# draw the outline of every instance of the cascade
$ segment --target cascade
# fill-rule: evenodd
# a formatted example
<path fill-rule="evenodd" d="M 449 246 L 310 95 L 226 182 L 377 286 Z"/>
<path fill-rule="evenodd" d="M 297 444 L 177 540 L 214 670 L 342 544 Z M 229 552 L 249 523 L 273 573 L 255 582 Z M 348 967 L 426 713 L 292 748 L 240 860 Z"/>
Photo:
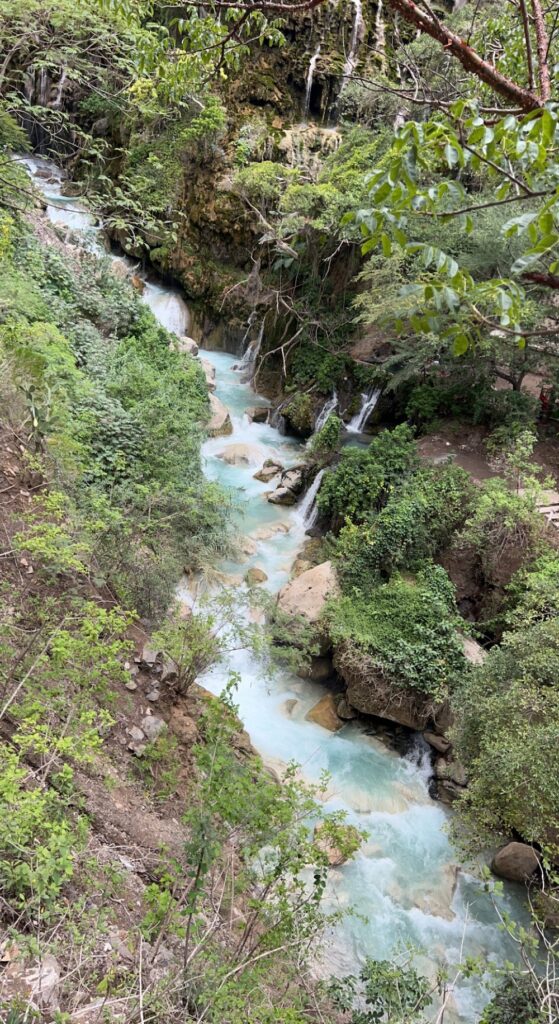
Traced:
<path fill-rule="evenodd" d="M 304 121 L 306 121 L 309 113 L 312 88 L 314 75 L 321 50 L 320 42 L 310 60 L 306 82 L 306 89 L 303 114 Z"/>
<path fill-rule="evenodd" d="M 250 382 L 253 378 L 255 372 L 256 364 L 261 348 L 264 334 L 265 320 L 263 320 L 257 338 L 249 344 L 238 367 L 243 382 Z"/>
<path fill-rule="evenodd" d="M 188 307 L 180 294 L 167 287 L 146 280 L 141 298 L 149 307 L 162 325 L 169 331 L 180 337 L 188 333 L 190 318 Z"/>
<path fill-rule="evenodd" d="M 325 470 L 323 469 L 319 471 L 298 507 L 298 516 L 304 527 L 308 529 L 314 525 L 318 517 L 317 497 Z"/>
<path fill-rule="evenodd" d="M 357 61 L 357 54 L 359 46 L 365 35 L 365 24 L 362 13 L 362 4 L 361 0 L 353 0 L 355 12 L 352 32 L 348 54 L 343 70 L 339 96 L 342 93 L 353 73 L 355 69 Z"/>
<path fill-rule="evenodd" d="M 315 425 L 314 432 L 317 433 L 326 423 L 331 413 L 337 408 L 338 402 L 338 397 L 335 388 L 332 395 L 325 403 L 317 417 Z"/>
<path fill-rule="evenodd" d="M 375 389 L 367 393 L 362 393 L 362 402 L 360 410 L 357 414 L 352 417 L 351 421 L 347 424 L 346 429 L 349 433 L 361 433 L 364 429 L 372 412 L 376 406 L 381 393 L 380 389 Z"/>

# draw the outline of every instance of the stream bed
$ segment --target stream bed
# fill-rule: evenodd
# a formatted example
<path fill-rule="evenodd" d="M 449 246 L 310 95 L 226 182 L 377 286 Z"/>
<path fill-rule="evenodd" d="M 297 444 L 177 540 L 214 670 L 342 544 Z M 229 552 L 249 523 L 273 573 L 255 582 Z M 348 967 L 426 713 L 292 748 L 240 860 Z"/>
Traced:
<path fill-rule="evenodd" d="M 446 833 L 447 811 L 429 796 L 430 758 L 424 741 L 418 736 L 403 757 L 372 735 L 363 722 L 350 721 L 334 734 L 305 719 L 307 712 L 326 691 L 324 687 L 279 670 L 267 678 L 251 653 L 235 652 L 228 667 L 221 666 L 206 674 L 202 683 L 217 694 L 223 690 L 231 667 L 241 677 L 236 697 L 240 715 L 254 744 L 266 762 L 278 769 L 295 760 L 306 780 L 317 781 L 325 770 L 330 777 L 326 808 L 345 810 L 350 821 L 368 832 L 368 838 L 354 860 L 330 871 L 326 897 L 328 909 L 353 909 L 358 914 L 346 917 L 328 936 L 319 968 L 321 974 L 354 972 L 365 957 L 387 958 L 408 944 L 419 948 L 418 967 L 434 977 L 439 962 L 449 965 L 449 977 L 463 956 L 477 956 L 496 963 L 514 956 L 510 941 L 498 928 L 496 911 L 480 883 L 460 866 Z M 206 441 L 202 451 L 205 474 L 234 494 L 236 527 L 248 540 L 242 562 L 219 565 L 231 586 L 241 587 L 248 568 L 255 565 L 267 574 L 266 586 L 274 595 L 288 578 L 305 538 L 306 522 L 300 507 L 272 506 L 264 496 L 270 486 L 253 479 L 265 458 L 276 457 L 285 467 L 301 458 L 301 444 L 269 425 L 248 420 L 246 408 L 264 403 L 235 368 L 239 357 L 201 350 L 200 355 L 216 368 L 216 395 L 229 410 L 234 433 Z M 81 202 L 61 195 L 63 174 L 46 160 L 26 157 L 24 161 L 47 202 L 47 215 L 53 223 L 89 235 L 89 246 L 102 258 L 105 249 L 91 215 Z M 178 291 L 148 279 L 142 296 L 161 323 L 181 335 L 188 331 L 188 308 Z M 474 1022 L 488 995 L 479 978 L 458 983 L 448 1003 L 444 1022 Z M 250 445 L 250 464 L 231 465 L 219 456 L 236 444 Z M 525 917 L 520 890 L 510 886 L 501 901 L 513 917 Z"/>

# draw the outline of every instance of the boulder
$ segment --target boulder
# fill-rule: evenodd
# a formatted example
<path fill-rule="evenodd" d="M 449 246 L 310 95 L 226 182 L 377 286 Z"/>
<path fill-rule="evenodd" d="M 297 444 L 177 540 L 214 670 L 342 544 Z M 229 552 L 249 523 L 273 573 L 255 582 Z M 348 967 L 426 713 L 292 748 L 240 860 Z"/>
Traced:
<path fill-rule="evenodd" d="M 343 720 L 338 716 L 333 694 L 327 693 L 311 708 L 305 716 L 307 720 L 315 723 L 332 732 L 338 731 L 344 724 Z"/>
<path fill-rule="evenodd" d="M 273 504 L 290 506 L 295 504 L 297 499 L 295 493 L 286 487 L 280 486 L 274 491 L 269 493 L 267 496 L 267 501 Z"/>
<path fill-rule="evenodd" d="M 214 391 L 216 387 L 215 379 L 216 375 L 215 367 L 207 360 L 201 358 L 200 362 L 206 379 L 207 386 L 210 391 Z"/>
<path fill-rule="evenodd" d="M 304 475 L 302 467 L 294 467 L 284 471 L 281 477 L 281 485 L 294 493 L 294 494 L 299 495 L 303 489 L 304 483 Z"/>
<path fill-rule="evenodd" d="M 267 574 L 263 570 L 258 567 L 253 567 L 248 569 L 245 578 L 246 581 L 250 586 L 259 584 L 265 582 L 268 578 Z"/>
<path fill-rule="evenodd" d="M 256 445 L 241 443 L 235 443 L 229 445 L 220 452 L 217 457 L 221 460 L 230 465 L 237 466 L 242 466 L 259 465 L 262 458 L 262 449 Z"/>
<path fill-rule="evenodd" d="M 469 662 L 474 665 L 481 665 L 487 656 L 487 651 L 476 641 L 469 637 L 462 637 L 464 655 Z"/>
<path fill-rule="evenodd" d="M 255 407 L 250 407 L 246 410 L 246 414 L 251 421 L 258 423 L 266 423 L 268 419 L 269 409 L 267 406 L 253 406 Z"/>
<path fill-rule="evenodd" d="M 267 484 L 282 472 L 282 468 L 280 464 L 270 463 L 265 463 L 259 471 L 254 474 L 254 478 Z"/>
<path fill-rule="evenodd" d="M 289 581 L 280 591 L 278 597 L 278 606 L 285 614 L 295 616 L 303 616 L 311 624 L 317 623 L 327 600 L 339 595 L 339 587 L 332 561 L 326 561 L 302 573 L 296 578 Z"/>
<path fill-rule="evenodd" d="M 346 641 L 336 647 L 333 660 L 335 669 L 347 685 L 346 698 L 349 704 L 359 712 L 395 722 L 415 731 L 425 730 L 433 716 L 434 711 L 432 699 L 421 692 L 410 687 L 403 687 L 394 683 L 380 672 L 373 657 L 362 651 L 351 642 Z"/>
<path fill-rule="evenodd" d="M 491 863 L 491 870 L 500 877 L 508 880 L 523 883 L 527 882 L 540 868 L 540 859 L 538 853 L 528 844 L 512 841 L 497 851 Z"/>
<path fill-rule="evenodd" d="M 338 699 L 336 709 L 338 716 L 344 720 L 351 720 L 357 717 L 357 712 L 353 709 L 344 696 L 343 696 Z"/>
<path fill-rule="evenodd" d="M 187 336 L 183 336 L 172 341 L 171 344 L 178 353 L 183 354 L 189 354 L 195 357 L 198 355 L 199 349 L 197 342 L 193 339 Z"/>
<path fill-rule="evenodd" d="M 228 410 L 218 398 L 214 395 L 210 393 L 209 398 L 210 410 L 211 416 L 206 428 L 207 432 L 210 437 L 217 437 L 229 435 L 234 432 Z"/>
<path fill-rule="evenodd" d="M 457 786 L 464 787 L 467 785 L 467 776 L 464 768 L 458 761 L 454 760 L 447 761 L 443 756 L 436 759 L 435 768 L 435 776 L 437 779 L 450 781 Z"/>
<path fill-rule="evenodd" d="M 199 738 L 199 732 L 195 721 L 180 705 L 176 705 L 173 709 L 169 721 L 169 728 L 177 737 L 180 742 L 189 747 L 198 742 Z"/>

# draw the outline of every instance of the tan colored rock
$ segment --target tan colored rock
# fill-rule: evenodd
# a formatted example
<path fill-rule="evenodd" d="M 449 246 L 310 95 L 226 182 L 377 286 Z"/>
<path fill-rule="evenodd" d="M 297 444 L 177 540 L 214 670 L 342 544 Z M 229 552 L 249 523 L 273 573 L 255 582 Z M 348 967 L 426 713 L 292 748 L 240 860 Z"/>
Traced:
<path fill-rule="evenodd" d="M 214 391 L 216 387 L 215 379 L 216 375 L 216 371 L 214 366 L 207 360 L 201 358 L 200 362 L 205 375 L 207 386 L 210 391 Z"/>
<path fill-rule="evenodd" d="M 246 410 L 246 414 L 251 421 L 258 423 L 266 423 L 268 419 L 269 409 L 267 406 L 253 406 L 255 407 L 250 407 Z"/>
<path fill-rule="evenodd" d="M 245 578 L 246 582 L 251 586 L 265 582 L 268 578 L 268 577 L 264 570 L 258 567 L 252 567 L 248 569 Z"/>
<path fill-rule="evenodd" d="M 315 723 L 332 732 L 338 731 L 344 724 L 343 720 L 339 718 L 336 709 L 334 698 L 332 694 L 327 693 L 311 708 L 305 716 L 307 720 Z"/>
<path fill-rule="evenodd" d="M 302 615 L 311 623 L 317 623 L 327 600 L 339 595 L 339 587 L 332 561 L 327 561 L 302 573 L 296 578 L 288 582 L 280 591 L 278 597 L 278 605 L 285 614 L 295 616 Z"/>
<path fill-rule="evenodd" d="M 229 435 L 233 432 L 233 429 L 229 413 L 221 401 L 214 395 L 210 393 L 209 398 L 211 417 L 206 428 L 207 432 L 210 437 L 217 437 Z"/>
<path fill-rule="evenodd" d="M 268 483 L 276 477 L 283 470 L 279 464 L 271 464 L 269 465 L 264 465 L 259 471 L 254 474 L 254 478 L 264 483 Z"/>
<path fill-rule="evenodd" d="M 404 688 L 392 683 L 380 672 L 373 657 L 355 648 L 349 641 L 336 646 L 333 659 L 335 669 L 345 682 L 347 687 L 346 698 L 349 704 L 359 712 L 395 722 L 417 731 L 424 731 L 432 718 L 434 710 L 432 700 L 421 692 L 410 687 Z"/>
<path fill-rule="evenodd" d="M 540 860 L 537 852 L 530 845 L 519 842 L 510 842 L 496 852 L 491 864 L 492 871 L 498 876 L 508 880 L 523 883 L 527 882 L 538 870 L 540 866 Z"/>
<path fill-rule="evenodd" d="M 179 704 L 173 707 L 169 721 L 169 730 L 176 735 L 180 742 L 190 747 L 198 741 L 199 737 L 198 729 L 194 720 Z"/>
<path fill-rule="evenodd" d="M 193 339 L 185 336 L 173 340 L 170 344 L 173 349 L 181 354 L 189 354 L 195 357 L 198 355 L 199 349 L 197 342 Z"/>
<path fill-rule="evenodd" d="M 61 972 L 59 962 L 50 954 L 46 954 L 39 959 L 31 963 L 19 959 L 16 954 L 0 975 L 0 1004 L 26 1004 L 28 1012 L 41 1010 L 50 1011 L 47 1020 L 59 1009 L 59 991 Z"/>
<path fill-rule="evenodd" d="M 297 499 L 294 493 L 286 487 L 281 486 L 272 492 L 268 493 L 267 498 L 268 502 L 273 504 L 289 506 L 295 504 Z"/>
<path fill-rule="evenodd" d="M 487 651 L 478 643 L 473 639 L 469 637 L 462 637 L 464 654 L 467 660 L 472 664 L 477 665 L 481 665 L 487 656 Z"/>
<path fill-rule="evenodd" d="M 230 465 L 241 466 L 259 465 L 261 463 L 263 451 L 260 446 L 242 443 L 235 443 L 229 445 L 220 452 L 217 457 L 224 462 Z"/>

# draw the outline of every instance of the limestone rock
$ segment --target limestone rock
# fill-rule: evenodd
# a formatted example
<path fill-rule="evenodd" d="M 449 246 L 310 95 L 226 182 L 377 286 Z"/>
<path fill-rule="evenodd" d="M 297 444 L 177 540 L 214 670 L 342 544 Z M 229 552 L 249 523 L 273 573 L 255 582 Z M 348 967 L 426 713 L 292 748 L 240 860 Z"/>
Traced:
<path fill-rule="evenodd" d="M 269 410 L 267 406 L 256 406 L 247 408 L 246 413 L 250 420 L 257 423 L 266 423 L 268 419 Z"/>
<path fill-rule="evenodd" d="M 442 756 L 436 759 L 435 770 L 435 775 L 438 779 L 450 781 L 456 785 L 462 787 L 467 786 L 467 776 L 464 768 L 458 761 L 454 760 L 447 761 Z"/>
<path fill-rule="evenodd" d="M 198 355 L 199 349 L 197 342 L 194 339 L 184 336 L 171 342 L 172 345 L 177 352 L 181 354 L 189 354 L 195 357 Z"/>
<path fill-rule="evenodd" d="M 259 465 L 262 458 L 262 449 L 256 445 L 241 443 L 236 443 L 229 445 L 218 454 L 219 459 L 230 465 L 237 466 L 244 466 Z"/>
<path fill-rule="evenodd" d="M 267 574 L 261 568 L 257 567 L 251 567 L 247 572 L 245 578 L 247 583 L 252 586 L 258 584 L 265 582 L 268 578 Z"/>
<path fill-rule="evenodd" d="M 164 720 L 156 716 L 150 715 L 146 715 L 141 721 L 141 727 L 148 741 L 153 742 L 168 728 Z"/>
<path fill-rule="evenodd" d="M 205 375 L 207 386 L 210 391 L 214 391 L 216 387 L 215 379 L 216 377 L 216 371 L 214 366 L 207 360 L 201 358 L 200 362 Z"/>
<path fill-rule="evenodd" d="M 210 393 L 209 398 L 211 417 L 206 428 L 207 432 L 210 437 L 217 437 L 229 435 L 234 431 L 228 411 L 221 401 L 214 395 Z"/>
<path fill-rule="evenodd" d="M 474 665 L 481 665 L 487 656 L 487 651 L 476 641 L 469 637 L 461 637 L 463 644 L 464 655 L 469 662 Z"/>
<path fill-rule="evenodd" d="M 336 709 L 338 716 L 344 720 L 351 720 L 357 717 L 357 713 L 348 702 L 346 698 L 342 696 L 337 702 Z"/>
<path fill-rule="evenodd" d="M 343 726 L 344 722 L 339 717 L 337 713 L 333 694 L 327 693 L 310 709 L 305 717 L 309 721 L 313 722 L 330 731 L 334 732 L 339 730 Z"/>
<path fill-rule="evenodd" d="M 289 489 L 287 487 L 279 486 L 276 490 L 268 494 L 267 501 L 273 504 L 290 506 L 295 504 L 297 499 L 294 493 Z"/>
<path fill-rule="evenodd" d="M 327 600 L 339 595 L 339 587 L 332 561 L 326 561 L 302 573 L 296 578 L 288 582 L 280 591 L 278 597 L 278 606 L 285 614 L 295 616 L 301 615 L 312 624 L 317 623 Z"/>
<path fill-rule="evenodd" d="M 304 483 L 304 478 L 303 469 L 300 467 L 294 467 L 284 471 L 281 478 L 281 486 L 285 487 L 297 495 L 299 495 L 303 489 Z"/>
<path fill-rule="evenodd" d="M 540 866 L 540 859 L 534 848 L 524 843 L 512 841 L 498 850 L 491 863 L 491 869 L 498 876 L 508 880 L 524 883 L 534 875 Z"/>
<path fill-rule="evenodd" d="M 254 474 L 254 478 L 267 484 L 282 472 L 282 468 L 280 464 L 272 463 L 265 463 L 259 471 Z"/>

